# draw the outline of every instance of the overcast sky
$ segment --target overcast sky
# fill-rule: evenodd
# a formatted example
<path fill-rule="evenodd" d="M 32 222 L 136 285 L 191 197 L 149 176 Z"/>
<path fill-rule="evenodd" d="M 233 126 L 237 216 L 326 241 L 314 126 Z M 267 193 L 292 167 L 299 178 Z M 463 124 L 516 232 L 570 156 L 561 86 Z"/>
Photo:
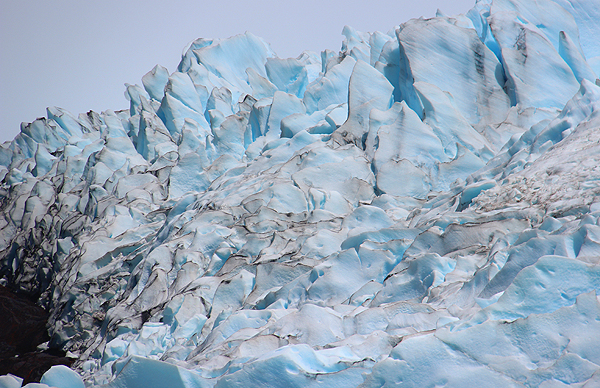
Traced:
<path fill-rule="evenodd" d="M 107 109 L 117 110 L 127 108 L 128 103 L 124 96 L 124 83 L 141 83 L 141 77 L 157 64 L 163 65 L 171 72 L 175 70 L 186 44 L 196 38 L 223 38 L 249 31 L 266 40 L 280 57 L 296 57 L 304 50 L 320 51 L 326 49 L 339 50 L 342 42 L 341 30 L 347 24 L 360 31 L 387 31 L 410 18 L 434 16 L 437 8 L 450 15 L 467 12 L 476 0 L 383 0 L 363 1 L 341 0 L 261 0 L 245 1 L 223 0 L 171 0 L 112 0 L 92 1 L 70 0 L 0 0 L 0 142 L 14 138 L 22 121 L 30 122 L 44 115 L 47 106 L 59 106 L 76 115 L 89 110 L 100 112 Z"/>

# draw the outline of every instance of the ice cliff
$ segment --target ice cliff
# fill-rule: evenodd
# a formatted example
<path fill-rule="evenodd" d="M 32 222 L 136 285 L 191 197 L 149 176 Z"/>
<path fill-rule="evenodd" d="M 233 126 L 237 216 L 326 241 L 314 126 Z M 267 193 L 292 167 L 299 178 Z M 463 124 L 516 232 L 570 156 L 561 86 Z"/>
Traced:
<path fill-rule="evenodd" d="M 88 386 L 121 387 L 469 387 L 600 387 L 600 104 L 600 27 L 600 3 L 583 0 L 480 0 L 464 15 L 411 20 L 387 32 L 363 33 L 346 26 L 341 52 L 303 53 L 297 58 L 279 59 L 265 42 L 249 33 L 222 40 L 197 39 L 186 48 L 175 73 L 157 65 L 136 85 L 127 85 L 128 110 L 73 115 L 58 108 L 48 108 L 47 117 L 22 126 L 20 135 L 0 147 L 0 274 L 3 284 L 38 297 L 39 304 L 49 310 L 50 347 L 66 349 L 79 358 L 72 368 L 53 367 L 40 382 L 62 388 Z M 21 387 L 19 378 L 3 376 L 0 385 Z"/>

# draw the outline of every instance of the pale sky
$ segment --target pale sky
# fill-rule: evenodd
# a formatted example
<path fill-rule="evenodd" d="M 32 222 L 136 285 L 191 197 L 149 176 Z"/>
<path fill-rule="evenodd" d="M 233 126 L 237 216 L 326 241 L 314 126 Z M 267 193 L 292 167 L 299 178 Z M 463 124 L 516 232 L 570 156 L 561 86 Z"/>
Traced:
<path fill-rule="evenodd" d="M 0 142 L 14 138 L 22 121 L 29 122 L 45 115 L 46 106 L 57 106 L 68 110 L 76 116 L 81 112 L 125 109 L 129 105 L 124 96 L 124 83 L 141 84 L 141 77 L 157 64 L 164 65 L 171 73 L 175 70 L 185 45 L 196 38 L 224 38 L 249 31 L 267 41 L 279 57 L 297 57 L 304 49 L 319 52 L 325 49 L 340 50 L 342 39 L 341 32 L 344 25 L 349 25 L 360 31 L 387 31 L 410 18 L 435 16 L 438 7 L 447 15 L 464 13 L 473 6 L 476 0 L 385 0 L 377 1 L 327 0 L 260 0 L 246 1 L 224 0 L 171 0 L 105 0 L 99 1 L 63 0 L 0 0 Z"/>

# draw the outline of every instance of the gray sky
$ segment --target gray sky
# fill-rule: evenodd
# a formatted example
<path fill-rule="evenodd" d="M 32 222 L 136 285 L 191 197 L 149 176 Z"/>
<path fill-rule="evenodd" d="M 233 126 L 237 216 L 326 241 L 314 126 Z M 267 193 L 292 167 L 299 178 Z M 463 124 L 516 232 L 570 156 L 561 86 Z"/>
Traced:
<path fill-rule="evenodd" d="M 256 0 L 250 1 L 216 0 L 209 1 L 199 0 L 110 0 L 94 1 L 68 0 L 0 0 L 0 142 L 14 138 L 22 121 L 29 122 L 45 115 L 46 106 L 59 106 L 76 115 L 89 110 L 100 112 L 107 109 L 117 110 L 127 108 L 128 103 L 124 96 L 124 83 L 141 83 L 141 77 L 157 64 L 164 65 L 171 72 L 175 70 L 185 45 L 196 38 L 223 38 L 249 31 L 266 40 L 280 57 L 295 57 L 305 50 L 320 51 L 324 49 L 340 50 L 342 40 L 341 32 L 344 25 L 349 25 L 360 31 L 386 31 L 413 17 L 434 17 L 437 8 L 450 15 L 467 12 L 476 0 L 383 0 L 363 1 L 341 0 Z"/>

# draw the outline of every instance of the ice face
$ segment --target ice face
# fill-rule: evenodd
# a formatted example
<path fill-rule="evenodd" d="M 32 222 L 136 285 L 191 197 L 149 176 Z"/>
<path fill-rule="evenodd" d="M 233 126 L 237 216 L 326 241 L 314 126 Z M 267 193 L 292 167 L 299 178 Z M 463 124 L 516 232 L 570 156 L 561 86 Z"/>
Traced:
<path fill-rule="evenodd" d="M 50 368 L 42 377 L 40 381 L 41 384 L 45 384 L 51 387 L 64 388 L 84 388 L 85 386 L 79 375 L 67 367 L 62 365 L 58 365 Z"/>
<path fill-rule="evenodd" d="M 503 73 L 499 60 L 479 38 L 475 30 L 458 26 L 455 19 L 441 17 L 429 20 L 417 19 L 409 21 L 396 30 L 399 45 L 400 75 L 399 87 L 401 92 L 401 98 L 422 117 L 422 104 L 414 89 L 414 82 L 427 82 L 452 95 L 454 104 L 462 116 L 471 124 L 477 124 L 483 119 L 487 122 L 501 121 L 511 103 L 502 89 L 504 85 Z M 437 65 L 444 62 L 444 66 Z"/>
<path fill-rule="evenodd" d="M 12 142 L 0 145 L 0 251 L 0 282 L 34 296 L 50 311 L 50 344 L 78 356 L 73 368 L 52 367 L 37 386 L 175 387 L 320 386 L 595 386 L 600 384 L 598 330 L 600 275 L 599 166 L 600 88 L 597 83 L 597 7 L 593 2 L 573 1 L 480 0 L 466 15 L 411 20 L 386 33 L 364 33 L 345 26 L 342 52 L 304 53 L 294 59 L 277 58 L 267 43 L 249 33 L 222 40 L 198 39 L 189 44 L 175 73 L 158 65 L 142 77 L 142 85 L 126 85 L 130 110 L 73 115 L 59 108 L 48 108 L 47 117 L 26 125 Z M 0 386 L 21 387 L 22 379 L 0 375 Z"/>
<path fill-rule="evenodd" d="M 576 22 L 580 32 L 580 37 L 579 41 L 584 55 L 592 68 L 596 74 L 600 74 L 600 45 L 597 39 L 592 38 L 594 29 L 596 28 L 596 22 L 600 16 L 600 7 L 597 3 L 580 0 L 558 0 L 557 3 L 571 13 Z"/>

